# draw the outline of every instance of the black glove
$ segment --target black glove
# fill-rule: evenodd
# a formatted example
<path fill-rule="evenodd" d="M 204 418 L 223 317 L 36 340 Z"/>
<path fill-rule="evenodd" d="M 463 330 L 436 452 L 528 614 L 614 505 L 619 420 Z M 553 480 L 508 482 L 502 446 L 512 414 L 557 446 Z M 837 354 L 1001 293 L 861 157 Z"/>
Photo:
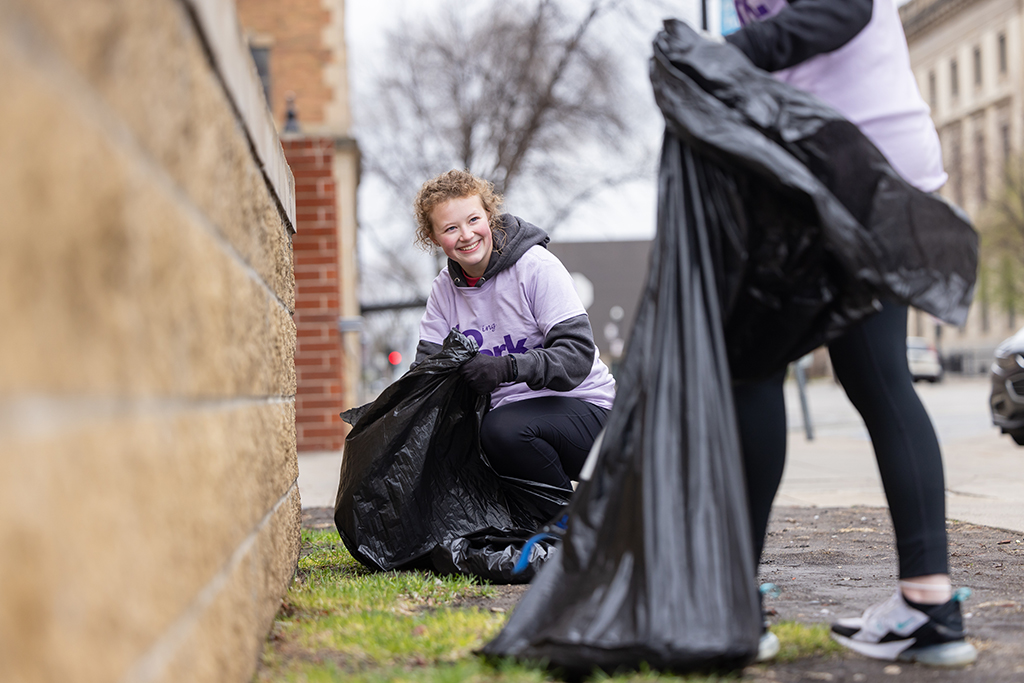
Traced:
<path fill-rule="evenodd" d="M 491 394 L 501 383 L 514 381 L 517 375 L 515 363 L 511 356 L 491 356 L 483 354 L 478 354 L 459 367 L 459 372 L 473 390 L 480 394 Z"/>

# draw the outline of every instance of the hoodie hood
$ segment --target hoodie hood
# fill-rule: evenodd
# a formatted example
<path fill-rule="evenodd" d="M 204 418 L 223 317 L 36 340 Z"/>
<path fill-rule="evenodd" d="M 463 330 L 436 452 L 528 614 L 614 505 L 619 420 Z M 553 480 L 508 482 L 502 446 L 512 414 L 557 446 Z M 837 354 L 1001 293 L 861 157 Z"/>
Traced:
<path fill-rule="evenodd" d="M 511 214 L 503 214 L 500 218 L 500 227 L 493 230 L 493 251 L 486 269 L 478 285 L 492 278 L 499 272 L 511 266 L 527 251 L 535 245 L 540 245 L 546 248 L 550 238 L 544 230 Z M 448 271 L 456 285 L 461 287 L 468 286 L 465 275 L 460 265 L 451 259 L 447 259 Z"/>

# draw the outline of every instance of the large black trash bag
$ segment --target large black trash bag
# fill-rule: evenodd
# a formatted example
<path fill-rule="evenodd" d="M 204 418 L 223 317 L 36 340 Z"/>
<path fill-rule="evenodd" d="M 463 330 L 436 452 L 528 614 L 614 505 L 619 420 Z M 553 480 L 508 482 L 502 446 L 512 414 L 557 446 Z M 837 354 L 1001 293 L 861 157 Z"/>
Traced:
<path fill-rule="evenodd" d="M 733 669 L 744 665 L 756 654 L 761 621 L 737 433 L 707 224 L 699 198 L 698 161 L 690 150 L 670 143 L 663 148 L 660 176 L 658 230 L 649 276 L 617 383 L 618 389 L 591 479 L 581 484 L 569 508 L 568 527 L 559 552 L 543 567 L 502 632 L 483 649 L 483 654 L 546 662 L 574 677 L 598 667 L 607 671 L 647 664 L 661 670 Z"/>
<path fill-rule="evenodd" d="M 763 377 L 846 331 L 852 324 L 878 309 L 877 298 L 888 298 L 922 309 L 957 326 L 965 321 L 976 278 L 978 238 L 965 215 L 940 198 L 917 190 L 895 172 L 881 153 L 854 125 L 816 98 L 780 82 L 754 66 L 733 46 L 705 41 L 683 22 L 668 21 L 656 40 L 650 75 L 656 96 L 670 135 L 707 158 L 702 190 L 704 208 L 721 227 L 721 234 L 712 233 L 729 357 L 734 380 Z"/>
<path fill-rule="evenodd" d="M 544 661 L 573 675 L 640 665 L 676 670 L 740 667 L 755 655 L 761 622 L 730 381 L 770 375 L 876 310 L 880 296 L 910 302 L 950 321 L 962 321 L 972 294 L 977 238 L 960 212 L 904 183 L 860 132 L 825 105 L 753 68 L 735 48 L 704 41 L 685 25 L 671 20 L 656 40 L 651 79 L 667 125 L 659 177 L 658 231 L 649 274 L 592 479 L 580 486 L 571 504 L 562 549 L 540 572 L 500 635 L 482 650 L 485 655 Z"/>
<path fill-rule="evenodd" d="M 528 537 L 569 499 L 566 491 L 547 485 L 497 475 L 482 455 L 479 442 L 479 429 L 488 399 L 473 392 L 456 370 L 478 352 L 473 341 L 453 329 L 440 352 L 426 359 L 390 386 L 372 404 L 351 410 L 343 416 L 354 425 L 345 443 L 334 521 L 347 548 L 358 561 L 375 570 L 420 569 L 475 575 L 497 583 L 528 582 L 553 551 L 551 545 L 541 542 L 530 550 L 531 569 L 516 575 L 511 572 Z"/>

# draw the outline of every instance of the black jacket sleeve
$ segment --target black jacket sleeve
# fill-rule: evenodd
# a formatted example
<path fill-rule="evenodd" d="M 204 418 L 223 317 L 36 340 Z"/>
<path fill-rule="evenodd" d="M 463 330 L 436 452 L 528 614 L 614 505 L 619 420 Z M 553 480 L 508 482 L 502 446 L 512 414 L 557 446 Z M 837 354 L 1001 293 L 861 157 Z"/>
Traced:
<path fill-rule="evenodd" d="M 414 367 L 428 357 L 442 351 L 442 345 L 423 340 L 419 340 L 416 350 L 416 354 L 415 361 L 410 365 L 410 369 Z"/>
<path fill-rule="evenodd" d="M 737 47 L 760 69 L 771 72 L 794 66 L 817 55 L 834 51 L 849 42 L 866 27 L 872 16 L 873 0 L 790 0 L 790 4 L 776 15 L 762 21 L 756 21 L 725 37 L 726 41 Z"/>
<path fill-rule="evenodd" d="M 517 354 L 518 377 L 516 381 L 524 382 L 532 389 L 548 388 L 557 391 L 568 391 L 578 386 L 587 378 L 593 366 L 596 348 L 589 319 L 585 313 L 554 325 L 546 336 L 543 349 L 533 349 L 524 354 Z"/>

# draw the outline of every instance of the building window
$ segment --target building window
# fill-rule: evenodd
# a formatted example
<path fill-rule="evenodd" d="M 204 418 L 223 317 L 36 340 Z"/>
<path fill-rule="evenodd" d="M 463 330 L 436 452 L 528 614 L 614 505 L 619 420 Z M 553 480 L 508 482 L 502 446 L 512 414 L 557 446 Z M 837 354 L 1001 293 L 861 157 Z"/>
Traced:
<path fill-rule="evenodd" d="M 979 264 L 976 282 L 976 290 L 975 303 L 980 304 L 981 316 L 981 332 L 986 333 L 990 332 L 991 320 L 990 313 L 993 300 L 992 283 L 992 278 L 993 270 L 991 266 Z"/>
<path fill-rule="evenodd" d="M 270 61 L 270 47 L 259 47 L 250 45 L 250 51 L 260 79 L 268 106 L 271 106 L 271 84 Z"/>
<path fill-rule="evenodd" d="M 985 141 L 984 134 L 980 132 L 975 135 L 974 141 L 975 143 L 975 152 L 977 183 L 977 195 L 979 202 L 984 202 L 987 200 L 986 169 L 987 163 L 985 149 Z"/>
<path fill-rule="evenodd" d="M 1007 48 L 1006 33 L 1000 33 L 998 37 L 998 50 L 999 70 L 1000 74 L 1006 74 L 1007 70 Z"/>
<path fill-rule="evenodd" d="M 934 110 L 936 107 L 937 98 L 936 77 L 934 70 L 929 72 L 928 77 L 928 96 L 929 106 Z"/>
<path fill-rule="evenodd" d="M 950 154 L 950 169 L 952 178 L 953 201 L 958 205 L 963 206 L 962 158 L 960 140 L 956 139 L 951 143 Z"/>
<path fill-rule="evenodd" d="M 1010 127 L 1009 123 L 1003 123 L 1000 129 L 1002 156 L 1002 165 L 1004 173 L 1009 163 L 1011 154 L 1011 146 Z"/>
<path fill-rule="evenodd" d="M 980 47 L 976 46 L 973 50 L 973 61 L 974 83 L 975 86 L 980 86 L 982 83 L 982 63 Z"/>
<path fill-rule="evenodd" d="M 950 61 L 950 84 L 952 97 L 958 97 L 959 91 L 958 66 L 956 58 Z"/>

